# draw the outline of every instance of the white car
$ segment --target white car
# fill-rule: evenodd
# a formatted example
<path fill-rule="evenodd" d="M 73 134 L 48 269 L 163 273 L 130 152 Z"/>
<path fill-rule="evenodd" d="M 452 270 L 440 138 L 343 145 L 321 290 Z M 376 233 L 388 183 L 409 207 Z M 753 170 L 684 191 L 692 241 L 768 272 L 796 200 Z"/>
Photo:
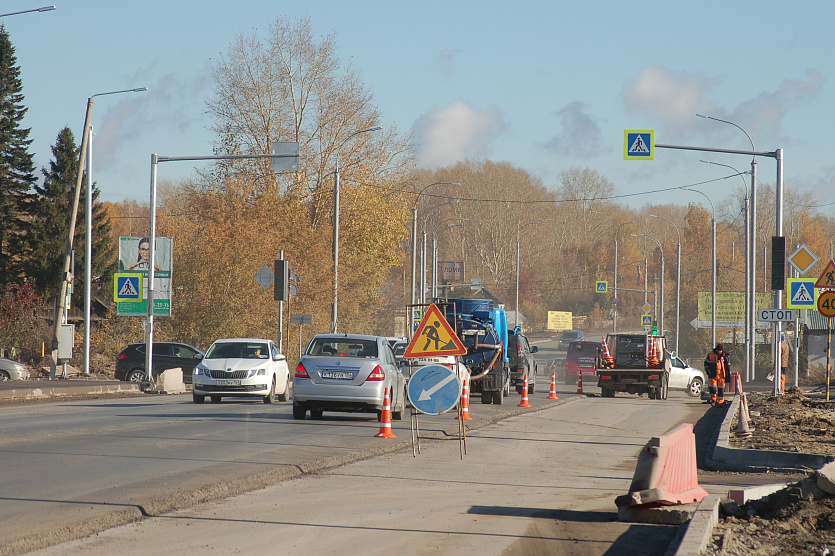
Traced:
<path fill-rule="evenodd" d="M 213 403 L 219 403 L 223 397 L 261 397 L 264 403 L 273 403 L 277 397 L 279 401 L 288 401 L 290 394 L 290 376 L 285 356 L 279 352 L 277 345 L 271 340 L 250 338 L 218 339 L 209 348 L 201 362 L 195 368 L 192 375 L 193 403 L 203 403 L 207 395 Z"/>
<path fill-rule="evenodd" d="M 17 380 L 26 380 L 30 378 L 30 373 L 25 364 L 4 358 L 0 360 L 0 381 Z"/>
<path fill-rule="evenodd" d="M 690 366 L 680 358 L 673 352 L 668 354 L 670 364 L 669 389 L 685 390 L 688 395 L 692 397 L 700 397 L 705 384 L 707 383 L 707 378 L 704 371 Z"/>

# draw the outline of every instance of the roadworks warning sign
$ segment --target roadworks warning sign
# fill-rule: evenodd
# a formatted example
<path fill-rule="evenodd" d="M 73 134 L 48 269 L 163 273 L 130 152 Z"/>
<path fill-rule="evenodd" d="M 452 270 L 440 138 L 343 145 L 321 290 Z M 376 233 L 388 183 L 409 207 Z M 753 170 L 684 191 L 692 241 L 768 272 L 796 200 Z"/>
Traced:
<path fill-rule="evenodd" d="M 436 305 L 433 304 L 429 306 L 404 353 L 404 358 L 416 358 L 436 356 L 463 355 L 467 352 L 465 347 Z"/>

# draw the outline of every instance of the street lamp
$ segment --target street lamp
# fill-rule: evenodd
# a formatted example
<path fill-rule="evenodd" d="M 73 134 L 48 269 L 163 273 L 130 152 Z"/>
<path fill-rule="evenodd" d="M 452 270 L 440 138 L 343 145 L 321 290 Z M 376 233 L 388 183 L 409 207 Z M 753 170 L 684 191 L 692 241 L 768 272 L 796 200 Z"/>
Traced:
<path fill-rule="evenodd" d="M 746 308 L 748 327 L 746 331 L 749 341 L 746 346 L 746 380 L 753 380 L 755 372 L 756 296 L 756 243 L 757 217 L 756 174 L 757 168 L 756 155 L 752 155 L 751 168 L 750 202 L 746 214 L 748 218 L 748 224 L 746 228 L 746 241 L 748 256 L 746 262 L 747 269 L 746 298 L 750 301 Z M 741 126 L 729 121 L 696 113 L 697 116 L 727 124 L 735 127 L 744 133 L 751 145 L 752 153 L 756 151 L 753 141 L 750 136 Z M 781 171 L 781 153 L 776 153 L 778 162 L 778 186 L 782 186 Z M 779 219 L 783 219 L 781 213 L 778 211 Z M 778 230 L 778 237 L 782 230 Z"/>
<path fill-rule="evenodd" d="M 678 237 L 677 244 L 677 260 L 676 283 L 676 296 L 675 325 L 675 333 L 676 337 L 675 346 L 676 353 L 679 353 L 679 328 L 680 306 L 680 279 L 681 257 L 681 244 L 679 228 L 669 219 L 665 217 L 650 214 L 650 217 L 659 218 L 667 221 L 675 228 Z"/>
<path fill-rule="evenodd" d="M 84 330 L 83 353 L 83 371 L 86 376 L 90 374 L 91 313 L 92 254 L 92 222 L 93 218 L 92 203 L 93 194 L 92 161 L 92 146 L 93 128 L 91 124 L 88 131 L 88 142 L 86 166 L 87 178 L 85 212 L 86 217 L 85 226 L 85 271 L 84 294 Z M 93 97 L 122 93 L 147 91 L 147 87 L 129 89 L 95 94 L 88 98 L 91 105 Z"/>
<path fill-rule="evenodd" d="M 412 210 L 413 214 L 412 231 L 412 244 L 411 279 L 411 292 L 410 301 L 413 306 L 416 301 L 416 281 L 417 251 L 417 225 L 418 205 L 422 196 L 427 189 L 435 185 L 445 184 L 446 185 L 461 185 L 457 182 L 435 182 L 422 188 L 417 196 Z"/>
<path fill-rule="evenodd" d="M 647 234 L 630 234 L 634 237 L 642 237 L 653 240 L 657 245 L 661 253 L 660 280 L 660 305 L 658 326 L 660 335 L 664 335 L 664 282 L 665 262 L 663 250 L 661 243 L 655 238 Z"/>
<path fill-rule="evenodd" d="M 46 6 L 39 8 L 31 9 L 15 12 L 0 14 L 0 17 L 23 14 L 27 13 L 36 12 L 43 12 L 55 10 L 56 6 Z"/>
<path fill-rule="evenodd" d="M 618 234 L 620 227 L 627 224 L 634 223 L 634 219 L 619 225 L 616 229 L 614 240 L 614 267 L 613 306 L 613 333 L 617 333 L 617 305 L 619 301 L 617 295 L 617 274 L 618 252 Z"/>
<path fill-rule="evenodd" d="M 715 209 L 711 199 L 704 193 L 698 190 L 683 187 L 681 189 L 701 194 L 707 199 L 711 206 L 712 216 L 712 255 L 711 278 L 711 297 L 712 301 L 711 328 L 712 333 L 711 338 L 711 346 L 716 346 L 716 276 L 717 272 L 716 255 L 716 228 Z"/>
<path fill-rule="evenodd" d="M 339 152 L 342 146 L 349 140 L 357 135 L 369 132 L 380 130 L 380 125 L 375 127 L 353 132 L 340 143 L 336 150 L 336 164 L 334 176 L 334 218 L 333 241 L 333 264 L 334 270 L 333 293 L 332 318 L 331 333 L 337 333 L 338 303 L 338 275 L 339 241 L 340 213 L 339 203 L 340 195 L 340 181 Z"/>
<path fill-rule="evenodd" d="M 515 297 L 515 313 L 514 328 L 518 327 L 519 305 L 519 282 L 520 274 L 519 270 L 520 262 L 520 232 L 529 226 L 538 225 L 538 221 L 526 224 L 520 228 L 517 221 L 516 248 L 516 264 Z"/>
<path fill-rule="evenodd" d="M 50 380 L 54 380 L 56 376 L 59 343 L 58 338 L 65 316 L 66 295 L 71 278 L 70 271 L 72 248 L 75 232 L 84 169 L 82 164 L 87 154 L 90 137 L 90 125 L 93 103 L 93 97 L 124 92 L 133 92 L 140 89 L 132 89 L 121 91 L 116 91 L 94 95 L 88 98 L 78 162 L 78 168 L 67 238 L 65 244 L 65 251 L 57 302 L 51 347 Z M 89 273 L 85 281 L 85 346 L 84 361 L 85 373 L 89 373 L 89 339 L 86 335 L 89 328 L 89 306 L 87 301 L 89 294 L 86 290 L 86 284 L 90 283 Z M 87 220 L 89 224 L 91 218 L 88 212 Z M 88 235 L 87 243 L 88 247 L 91 242 Z M 88 183 L 88 196 L 91 189 Z M 91 257 L 87 255 L 88 262 Z"/>
<path fill-rule="evenodd" d="M 445 229 L 462 226 L 464 221 L 469 221 L 469 218 L 454 218 L 445 221 L 434 230 L 432 234 L 432 272 L 431 295 L 433 299 L 437 296 L 437 263 L 437 234 Z M 456 221 L 459 223 L 453 224 L 452 222 Z"/>
<path fill-rule="evenodd" d="M 745 193 L 745 236 L 746 240 L 745 257 L 746 266 L 745 271 L 745 347 L 745 382 L 751 381 L 752 377 L 751 369 L 754 361 L 750 347 L 753 343 L 755 328 L 755 321 L 756 299 L 755 289 L 750 288 L 752 269 L 755 265 L 755 254 L 749 251 L 751 244 L 750 222 L 751 202 L 749 198 L 747 187 L 743 173 L 732 166 L 710 161 L 703 160 L 700 162 L 726 167 L 736 172 L 742 180 Z"/>
<path fill-rule="evenodd" d="M 437 209 L 443 206 L 452 204 L 456 204 L 460 201 L 458 200 L 451 201 L 439 204 L 431 208 L 424 217 L 422 228 L 421 268 L 419 303 L 425 303 L 426 297 L 426 260 L 427 238 L 426 227 L 429 216 Z"/>

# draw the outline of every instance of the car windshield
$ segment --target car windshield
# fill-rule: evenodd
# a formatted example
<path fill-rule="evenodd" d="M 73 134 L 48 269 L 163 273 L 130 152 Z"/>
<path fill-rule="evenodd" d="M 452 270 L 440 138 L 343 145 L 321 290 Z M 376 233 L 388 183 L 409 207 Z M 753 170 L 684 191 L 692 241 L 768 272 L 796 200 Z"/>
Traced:
<path fill-rule="evenodd" d="M 315 338 L 307 350 L 307 355 L 318 356 L 350 357 L 355 358 L 378 358 L 378 346 L 376 340 L 368 339 L 336 338 Z"/>
<path fill-rule="evenodd" d="M 566 339 L 576 339 L 580 336 L 578 331 L 568 331 L 563 334 L 563 338 Z"/>
<path fill-rule="evenodd" d="M 213 344 L 205 355 L 205 359 L 241 358 L 242 359 L 264 359 L 268 357 L 269 350 L 267 344 L 256 342 L 226 342 Z"/>

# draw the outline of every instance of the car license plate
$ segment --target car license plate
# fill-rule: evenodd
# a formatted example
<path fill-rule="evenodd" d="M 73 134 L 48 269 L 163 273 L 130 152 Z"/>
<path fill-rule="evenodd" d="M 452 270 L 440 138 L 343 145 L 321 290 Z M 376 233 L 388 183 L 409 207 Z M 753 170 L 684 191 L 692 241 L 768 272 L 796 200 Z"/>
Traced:
<path fill-rule="evenodd" d="M 322 371 L 322 377 L 325 378 L 346 380 L 352 380 L 354 376 L 352 372 L 346 371 Z"/>
<path fill-rule="evenodd" d="M 217 385 L 220 386 L 240 386 L 242 381 L 238 380 L 226 380 L 220 379 L 222 380 L 217 380 Z"/>

